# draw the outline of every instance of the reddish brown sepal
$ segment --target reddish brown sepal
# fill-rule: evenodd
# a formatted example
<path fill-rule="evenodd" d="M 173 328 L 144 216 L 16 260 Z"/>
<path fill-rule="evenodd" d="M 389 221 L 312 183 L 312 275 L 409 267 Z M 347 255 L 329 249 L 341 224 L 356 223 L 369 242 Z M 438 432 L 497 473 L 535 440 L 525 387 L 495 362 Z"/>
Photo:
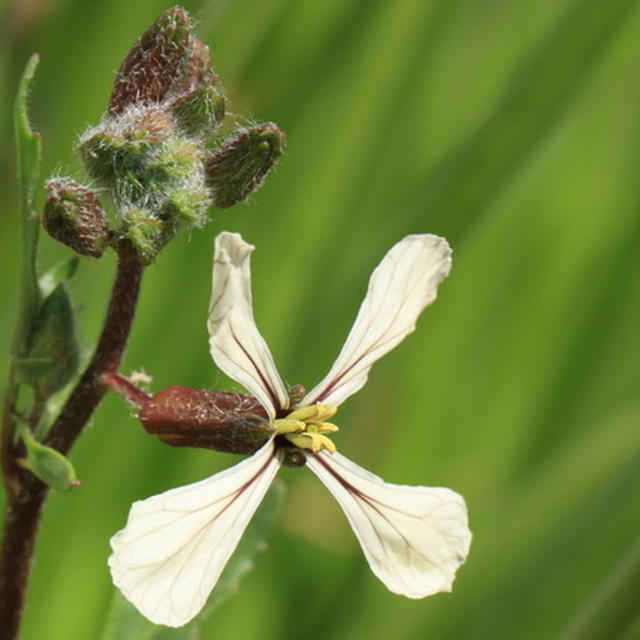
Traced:
<path fill-rule="evenodd" d="M 147 432 L 154 435 L 167 444 L 174 446 L 185 446 L 214 449 L 219 451 L 249 455 L 255 452 L 274 435 L 275 429 L 269 424 L 266 412 L 255 398 L 246 394 L 201 390 L 180 386 L 170 386 L 150 396 L 119 374 L 107 373 L 100 377 L 101 383 L 123 396 L 139 410 L 138 417 Z M 282 463 L 286 466 L 302 466 L 307 462 L 305 453 L 280 436 L 276 436 L 276 443 L 282 453 Z"/>
<path fill-rule="evenodd" d="M 159 391 L 152 396 L 140 409 L 138 417 L 146 431 L 157 436 L 164 442 L 173 446 L 185 446 L 205 448 L 240 454 L 251 454 L 258 450 L 273 434 L 273 429 L 269 424 L 266 413 L 260 404 L 251 396 L 243 394 L 202 390 L 179 386 L 172 386 Z"/>

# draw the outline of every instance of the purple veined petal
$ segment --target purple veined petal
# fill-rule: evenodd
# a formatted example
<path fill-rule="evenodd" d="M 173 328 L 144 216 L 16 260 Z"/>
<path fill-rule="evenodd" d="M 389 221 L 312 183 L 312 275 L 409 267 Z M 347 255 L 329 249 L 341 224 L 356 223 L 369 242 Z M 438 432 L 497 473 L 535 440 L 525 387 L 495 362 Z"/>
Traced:
<path fill-rule="evenodd" d="M 215 239 L 212 294 L 209 309 L 208 323 L 210 351 L 216 365 L 230 377 L 250 391 L 262 404 L 272 420 L 277 411 L 288 407 L 289 400 L 286 388 L 279 375 L 268 346 L 256 327 L 252 309 L 250 263 L 250 256 L 255 247 L 243 241 L 242 237 L 236 233 L 222 232 Z"/>
<path fill-rule="evenodd" d="M 468 527 L 466 506 L 462 497 L 451 489 L 389 484 L 337 453 L 322 452 L 308 457 L 307 464 L 335 497 L 346 516 L 360 544 L 372 571 L 390 591 L 411 598 L 422 598 L 439 592 L 451 590 L 456 571 L 467 557 L 471 540 L 471 533 Z"/>
<path fill-rule="evenodd" d="M 339 355 L 326 377 L 309 392 L 299 404 L 303 406 L 318 402 L 337 406 L 361 388 L 366 382 L 370 368 L 376 361 L 392 349 L 414 330 L 418 316 L 425 307 L 435 300 L 438 286 L 449 272 L 451 264 L 451 250 L 445 238 L 430 234 L 407 236 L 391 248 L 371 276 L 368 289 L 353 326 Z"/>
<path fill-rule="evenodd" d="M 185 625 L 201 610 L 254 513 L 272 482 L 281 462 L 271 439 L 251 457 L 202 481 L 168 491 L 133 504 L 125 527 L 110 539 L 113 552 L 109 559 L 109 565 L 114 583 L 128 600 L 147 618 L 155 623 L 175 627 Z"/>

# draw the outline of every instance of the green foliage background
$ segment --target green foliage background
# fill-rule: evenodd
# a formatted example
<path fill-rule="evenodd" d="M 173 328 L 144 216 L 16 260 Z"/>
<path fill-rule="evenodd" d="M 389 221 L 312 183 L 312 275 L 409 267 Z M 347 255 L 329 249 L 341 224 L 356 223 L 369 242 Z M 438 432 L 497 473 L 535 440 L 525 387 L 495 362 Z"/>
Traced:
<path fill-rule="evenodd" d="M 338 446 L 343 453 L 392 482 L 451 486 L 467 497 L 474 540 L 468 562 L 460 571 L 453 593 L 412 602 L 387 593 L 370 572 L 336 503 L 310 473 L 295 468 L 281 473 L 289 490 L 265 552 L 238 592 L 211 617 L 203 639 L 444 639 L 639 638 L 640 408 L 640 286 L 640 82 L 640 6 L 632 0 L 545 0 L 536 3 L 499 0 L 205 0 L 184 3 L 199 19 L 199 35 L 209 45 L 235 111 L 278 123 L 289 135 L 288 151 L 274 174 L 248 204 L 213 213 L 209 227 L 173 242 L 146 274 L 140 306 L 123 370 L 146 369 L 156 390 L 170 384 L 231 388 L 211 363 L 206 346 L 205 315 L 209 295 L 212 237 L 220 230 L 238 230 L 255 245 L 254 292 L 257 319 L 288 382 L 312 385 L 325 373 L 348 331 L 372 268 L 391 245 L 406 233 L 429 231 L 445 235 L 454 248 L 454 267 L 435 305 L 422 316 L 416 333 L 375 367 L 367 387 L 340 409 Z M 170 449 L 144 434 L 121 399 L 110 395 L 71 455 L 84 487 L 69 494 L 51 495 L 41 530 L 24 625 L 23 640 L 99 639 L 113 595 L 106 567 L 109 537 L 123 525 L 131 501 L 204 477 L 237 461 L 228 454 Z M 17 80 L 31 51 L 42 54 L 30 107 L 34 124 L 43 134 L 45 172 L 80 172 L 72 151 L 73 138 L 104 111 L 115 69 L 137 36 L 168 3 L 156 1 L 4 0 L 0 46 L 0 122 L 3 206 L 0 221 L 0 353 L 7 353 L 14 319 L 19 255 L 19 225 L 9 115 Z M 113 269 L 112 256 L 98 261 L 84 260 L 72 287 L 84 346 L 90 347 L 98 330 Z M 39 255 L 43 268 L 68 254 L 45 236 Z"/>

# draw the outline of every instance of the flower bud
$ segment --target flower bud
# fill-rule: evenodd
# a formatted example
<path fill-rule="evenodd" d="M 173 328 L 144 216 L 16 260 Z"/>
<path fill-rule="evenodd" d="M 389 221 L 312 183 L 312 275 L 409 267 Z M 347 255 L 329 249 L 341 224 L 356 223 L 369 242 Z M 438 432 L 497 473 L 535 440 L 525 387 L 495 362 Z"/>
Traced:
<path fill-rule="evenodd" d="M 78 184 L 70 179 L 52 179 L 45 182 L 48 193 L 44 209 L 42 220 L 44 228 L 52 237 L 83 255 L 99 258 L 109 242 L 109 232 L 104 211 L 97 196 L 88 188 Z"/>
<path fill-rule="evenodd" d="M 122 112 L 131 104 L 157 102 L 162 101 L 176 82 L 176 78 L 182 76 L 185 64 L 189 61 L 194 38 L 192 34 L 193 23 L 191 17 L 185 9 L 175 6 L 163 12 L 141 36 L 124 60 L 116 77 L 109 104 L 109 115 L 116 115 Z"/>
<path fill-rule="evenodd" d="M 105 121 L 96 127 L 91 128 L 80 137 L 78 147 L 83 162 L 90 176 L 105 186 L 112 188 L 117 181 L 130 183 L 134 180 L 138 182 L 137 176 L 144 168 L 147 163 L 147 158 L 175 134 L 175 125 L 171 116 L 156 106 L 134 107 L 128 110 L 118 119 Z"/>
<path fill-rule="evenodd" d="M 185 94 L 189 93 L 199 86 L 206 86 L 218 84 L 218 79 L 212 70 L 211 63 L 210 48 L 194 35 L 190 41 L 190 46 L 186 54 L 181 77 L 174 82 L 173 91 L 178 94 Z"/>
<path fill-rule="evenodd" d="M 274 123 L 264 123 L 242 130 L 226 140 L 208 156 L 205 166 L 208 186 L 211 190 L 213 203 L 216 207 L 225 208 L 243 201 L 262 184 L 264 178 L 280 156 L 285 147 L 286 136 Z"/>
<path fill-rule="evenodd" d="M 212 130 L 221 123 L 225 115 L 225 98 L 219 89 L 215 85 L 196 87 L 189 93 L 179 96 L 171 105 L 171 110 L 179 125 L 187 135 L 198 135 Z"/>

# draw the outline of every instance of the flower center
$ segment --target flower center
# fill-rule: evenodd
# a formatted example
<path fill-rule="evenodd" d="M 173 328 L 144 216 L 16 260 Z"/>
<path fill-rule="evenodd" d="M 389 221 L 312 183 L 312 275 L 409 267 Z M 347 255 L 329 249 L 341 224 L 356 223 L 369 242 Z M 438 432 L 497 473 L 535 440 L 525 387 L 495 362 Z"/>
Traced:
<path fill-rule="evenodd" d="M 338 426 L 325 421 L 337 412 L 337 406 L 326 405 L 320 403 L 296 409 L 283 418 L 273 420 L 277 435 L 283 435 L 287 440 L 300 449 L 310 450 L 314 453 L 323 450 L 335 452 L 336 448 L 333 442 L 324 434 L 338 431 Z"/>

